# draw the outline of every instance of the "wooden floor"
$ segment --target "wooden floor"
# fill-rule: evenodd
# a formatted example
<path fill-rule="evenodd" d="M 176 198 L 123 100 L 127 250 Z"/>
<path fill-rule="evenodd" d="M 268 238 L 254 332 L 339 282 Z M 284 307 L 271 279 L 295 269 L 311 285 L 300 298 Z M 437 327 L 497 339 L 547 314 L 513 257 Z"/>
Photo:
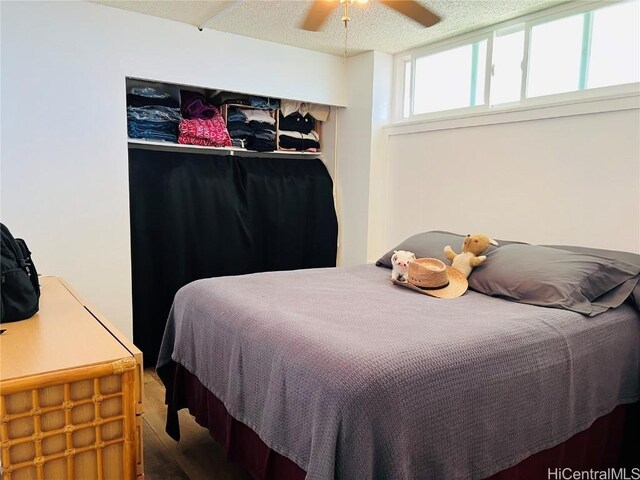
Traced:
<path fill-rule="evenodd" d="M 227 463 L 224 451 L 209 435 L 208 431 L 198 425 L 186 410 L 179 412 L 181 431 L 181 440 L 177 443 L 165 433 L 166 408 L 164 404 L 165 389 L 153 369 L 147 369 L 144 378 L 145 407 L 144 420 L 144 458 L 145 480 L 251 480 L 237 465 Z"/>

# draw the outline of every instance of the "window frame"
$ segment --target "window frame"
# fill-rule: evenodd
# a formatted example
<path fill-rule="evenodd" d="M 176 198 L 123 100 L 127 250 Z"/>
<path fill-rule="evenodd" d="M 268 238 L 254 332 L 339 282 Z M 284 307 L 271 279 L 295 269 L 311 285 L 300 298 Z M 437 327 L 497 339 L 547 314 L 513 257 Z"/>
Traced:
<path fill-rule="evenodd" d="M 573 91 L 534 97 L 526 97 L 529 72 L 529 57 L 531 45 L 531 31 L 535 26 L 575 15 L 590 14 L 584 17 L 585 27 L 589 27 L 588 35 L 583 29 L 583 55 L 581 59 L 580 86 L 585 85 L 587 80 L 583 73 L 589 69 L 589 59 L 584 57 L 585 34 L 590 48 L 593 23 L 593 12 L 601 8 L 629 2 L 633 0 L 622 0 L 613 2 L 606 0 L 599 0 L 589 2 L 574 1 L 489 26 L 482 29 L 438 42 L 399 53 L 394 56 L 394 69 L 393 124 L 412 123 L 435 120 L 450 119 L 502 112 L 511 112 L 541 107 L 594 101 L 594 100 L 638 95 L 640 91 L 640 82 L 621 84 L 602 87 L 578 89 Z M 413 114 L 413 103 L 415 88 L 415 63 L 418 58 L 478 42 L 483 40 L 487 40 L 484 104 L 421 114 Z M 524 43 L 520 97 L 518 101 L 494 105 L 490 104 L 491 81 L 493 71 L 492 60 L 494 36 L 499 32 L 503 34 L 512 33 L 522 29 L 524 33 Z M 404 117 L 404 70 L 404 66 L 408 61 L 411 65 L 409 114 Z"/>
<path fill-rule="evenodd" d="M 470 39 L 463 39 L 452 42 L 446 42 L 428 49 L 428 53 L 421 53 L 422 48 L 418 50 L 418 53 L 409 53 L 396 55 L 394 68 L 396 72 L 396 85 L 400 85 L 399 89 L 394 87 L 396 94 L 396 98 L 394 111 L 396 112 L 396 119 L 412 119 L 424 117 L 428 117 L 439 114 L 441 112 L 433 112 L 421 114 L 413 114 L 414 108 L 413 99 L 415 96 L 415 81 L 416 59 L 425 56 L 434 54 L 479 42 L 483 40 L 487 40 L 487 53 L 485 62 L 485 78 L 484 101 L 485 105 L 479 105 L 443 111 L 445 112 L 452 112 L 462 110 L 475 109 L 486 106 L 488 90 L 488 80 L 490 76 L 490 67 L 492 58 L 491 51 L 493 37 L 491 31 L 476 35 Z M 404 104 L 405 92 L 404 87 L 405 83 L 404 73 L 404 69 L 407 62 L 411 63 L 411 75 L 410 86 L 409 115 L 404 118 Z"/>

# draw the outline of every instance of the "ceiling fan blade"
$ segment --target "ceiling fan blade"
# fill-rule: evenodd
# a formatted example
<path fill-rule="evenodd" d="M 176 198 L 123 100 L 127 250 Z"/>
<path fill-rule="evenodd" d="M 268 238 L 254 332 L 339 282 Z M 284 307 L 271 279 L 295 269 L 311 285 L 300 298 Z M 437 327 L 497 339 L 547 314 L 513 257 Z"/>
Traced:
<path fill-rule="evenodd" d="M 301 26 L 302 29 L 310 31 L 318 31 L 322 26 L 329 15 L 336 5 L 335 0 L 314 0 L 314 1 L 308 11 L 305 19 Z"/>
<path fill-rule="evenodd" d="M 378 0 L 383 4 L 412 19 L 425 27 L 431 27 L 440 21 L 440 17 L 424 7 L 416 1 L 410 0 Z"/>

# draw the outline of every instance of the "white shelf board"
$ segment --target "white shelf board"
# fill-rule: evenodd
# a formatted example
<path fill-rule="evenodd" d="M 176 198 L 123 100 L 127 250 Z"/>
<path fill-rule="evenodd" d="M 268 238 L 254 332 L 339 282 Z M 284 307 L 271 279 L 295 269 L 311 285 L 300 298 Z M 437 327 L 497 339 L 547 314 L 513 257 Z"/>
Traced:
<path fill-rule="evenodd" d="M 248 150 L 238 147 L 216 147 L 180 144 L 169 142 L 127 138 L 129 148 L 137 148 L 160 151 L 177 151 L 219 155 L 233 155 L 257 157 L 276 157 L 299 158 L 316 158 L 321 157 L 322 153 L 318 152 L 282 151 L 277 151 L 259 152 Z"/>

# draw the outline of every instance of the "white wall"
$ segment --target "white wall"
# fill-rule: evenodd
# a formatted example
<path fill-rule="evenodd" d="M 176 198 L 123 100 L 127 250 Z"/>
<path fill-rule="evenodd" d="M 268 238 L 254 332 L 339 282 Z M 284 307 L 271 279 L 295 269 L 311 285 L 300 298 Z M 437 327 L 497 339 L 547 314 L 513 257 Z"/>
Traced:
<path fill-rule="evenodd" d="M 85 2 L 1 2 L 1 103 L 1 181 L 2 219 L 16 235 L 27 239 L 40 273 L 65 277 L 90 303 L 94 304 L 128 336 L 132 335 L 127 145 L 126 141 L 125 76 L 131 76 L 337 105 L 346 105 L 342 58 L 210 30 L 199 32 L 195 27 Z"/>
<path fill-rule="evenodd" d="M 386 167 L 386 137 L 382 127 L 390 119 L 390 108 L 392 69 L 392 59 L 390 55 L 378 52 L 368 52 L 347 59 L 347 94 L 349 101 L 349 108 L 339 110 L 338 121 L 338 203 L 341 221 L 340 234 L 340 265 L 360 264 L 367 262 L 367 246 L 376 243 L 382 231 L 379 226 L 383 225 L 380 192 L 385 188 L 386 182 L 383 174 Z"/>
<path fill-rule="evenodd" d="M 338 186 L 337 193 L 340 223 L 339 242 L 339 265 L 351 265 L 365 262 L 368 228 L 369 181 L 371 154 L 371 126 L 374 60 L 373 52 L 368 52 L 346 59 L 347 96 L 349 100 L 349 108 L 338 110 L 338 165 L 337 178 Z"/>
<path fill-rule="evenodd" d="M 453 128 L 419 133 L 389 136 L 389 162 L 386 244 L 379 254 L 416 232 L 438 229 L 462 233 L 484 232 L 497 238 L 520 240 L 541 244 L 570 244 L 640 252 L 640 110 L 635 109 L 481 126 Z"/>
<path fill-rule="evenodd" d="M 385 236 L 388 221 L 386 209 L 389 183 L 388 182 L 388 161 L 390 152 L 388 148 L 388 139 L 383 127 L 390 122 L 391 114 L 392 83 L 393 73 L 393 59 L 391 55 L 375 52 L 373 84 L 371 129 L 372 133 L 370 174 L 369 185 L 370 190 L 368 219 L 369 223 L 366 252 L 368 261 L 375 261 L 379 256 L 379 251 L 385 247 Z"/>

